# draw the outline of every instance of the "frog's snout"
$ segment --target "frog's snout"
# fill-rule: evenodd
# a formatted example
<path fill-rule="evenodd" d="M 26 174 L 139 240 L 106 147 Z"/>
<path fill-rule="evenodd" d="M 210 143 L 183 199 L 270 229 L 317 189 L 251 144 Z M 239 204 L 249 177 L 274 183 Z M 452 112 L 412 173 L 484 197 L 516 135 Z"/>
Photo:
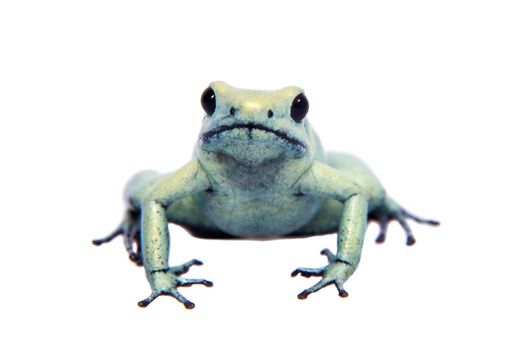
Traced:
<path fill-rule="evenodd" d="M 235 107 L 231 107 L 229 111 L 229 117 L 233 117 L 240 112 L 241 112 L 240 108 Z M 274 113 L 272 109 L 268 109 L 266 112 L 256 111 L 258 115 L 262 114 L 264 115 L 265 113 L 268 118 L 272 118 L 274 115 Z M 246 112 L 242 114 L 247 114 Z"/>
<path fill-rule="evenodd" d="M 275 111 L 271 107 L 267 106 L 262 106 L 256 101 L 247 101 L 243 103 L 238 105 L 232 105 L 229 110 L 229 118 L 233 117 L 242 123 L 259 123 L 263 122 L 268 119 L 274 117 Z"/>

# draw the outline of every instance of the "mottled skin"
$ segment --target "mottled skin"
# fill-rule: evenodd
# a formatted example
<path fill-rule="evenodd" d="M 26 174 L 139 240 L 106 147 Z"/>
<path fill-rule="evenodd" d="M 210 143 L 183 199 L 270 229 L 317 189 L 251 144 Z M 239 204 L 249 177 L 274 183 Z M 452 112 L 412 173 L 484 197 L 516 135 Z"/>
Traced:
<path fill-rule="evenodd" d="M 298 122 L 290 117 L 292 101 L 303 91 L 295 86 L 273 91 L 263 91 L 236 89 L 220 81 L 209 84 L 215 95 L 215 108 L 212 114 L 204 117 L 202 127 L 192 160 L 175 172 L 163 175 L 150 171 L 144 171 L 134 176 L 126 186 L 125 196 L 130 207 L 123 222 L 113 234 L 93 243 L 102 244 L 122 233 L 131 259 L 144 267 L 153 293 L 138 304 L 145 307 L 159 295 L 172 295 L 189 309 L 195 305 L 180 295 L 178 287 L 199 284 L 211 286 L 211 282 L 201 279 L 187 279 L 180 277 L 193 265 L 202 264 L 196 259 L 179 266 L 168 267 L 169 247 L 168 223 L 180 224 L 197 237 L 211 238 L 272 239 L 299 236 L 309 236 L 337 232 L 337 252 L 321 251 L 328 257 L 328 264 L 320 268 L 298 268 L 291 275 L 321 276 L 321 281 L 297 295 L 302 299 L 329 284 L 334 284 L 343 298 L 348 295 L 342 286 L 358 266 L 368 220 L 379 221 L 380 231 L 377 241 L 384 242 L 388 221 L 397 220 L 406 231 L 408 246 L 415 242 L 406 221 L 407 217 L 421 223 L 434 224 L 438 222 L 419 218 L 409 213 L 387 196 L 379 180 L 362 161 L 355 157 L 340 153 L 324 152 L 318 137 L 306 118 Z"/>

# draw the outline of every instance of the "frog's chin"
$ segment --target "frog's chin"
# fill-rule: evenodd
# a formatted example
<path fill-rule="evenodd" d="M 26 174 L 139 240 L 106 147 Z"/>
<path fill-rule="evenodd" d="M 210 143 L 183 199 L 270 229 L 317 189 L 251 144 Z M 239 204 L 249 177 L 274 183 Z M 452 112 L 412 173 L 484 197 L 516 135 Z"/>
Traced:
<path fill-rule="evenodd" d="M 304 142 L 290 136 L 281 131 L 276 131 L 257 124 L 235 124 L 230 126 L 217 128 L 202 134 L 200 140 L 199 145 L 202 150 L 225 156 L 245 165 L 256 166 L 274 161 L 279 161 L 289 159 L 298 159 L 304 157 L 307 153 L 307 149 Z"/>
<path fill-rule="evenodd" d="M 207 153 L 211 153 L 223 160 L 228 160 L 244 166 L 255 167 L 270 163 L 282 162 L 291 159 L 301 159 L 304 155 L 306 151 L 291 148 L 275 143 L 266 143 L 256 142 L 252 140 L 240 140 L 221 140 L 221 142 L 216 142 L 207 144 L 201 143 L 201 150 Z"/>

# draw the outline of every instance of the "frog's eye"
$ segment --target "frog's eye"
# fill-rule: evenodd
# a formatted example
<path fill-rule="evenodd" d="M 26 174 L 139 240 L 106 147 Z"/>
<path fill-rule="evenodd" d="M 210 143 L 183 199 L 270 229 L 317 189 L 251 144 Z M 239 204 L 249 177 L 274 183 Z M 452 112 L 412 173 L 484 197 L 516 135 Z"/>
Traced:
<path fill-rule="evenodd" d="M 309 102 L 303 92 L 295 97 L 291 105 L 290 115 L 293 120 L 298 123 L 302 121 L 305 117 L 308 112 L 309 108 Z"/>
<path fill-rule="evenodd" d="M 201 103 L 202 107 L 208 116 L 210 116 L 214 113 L 216 106 L 216 99 L 215 92 L 210 88 L 212 87 L 207 87 L 209 88 L 205 89 L 201 96 Z"/>

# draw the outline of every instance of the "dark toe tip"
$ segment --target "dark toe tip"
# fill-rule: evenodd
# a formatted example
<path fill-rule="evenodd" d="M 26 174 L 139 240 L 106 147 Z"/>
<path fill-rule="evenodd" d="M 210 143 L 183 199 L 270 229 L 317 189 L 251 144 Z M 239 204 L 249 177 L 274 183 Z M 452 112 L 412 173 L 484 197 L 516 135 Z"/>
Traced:
<path fill-rule="evenodd" d="M 440 225 L 440 222 L 435 220 L 429 220 L 428 223 L 429 225 L 438 226 Z"/>
<path fill-rule="evenodd" d="M 344 298 L 348 297 L 349 293 L 344 290 L 343 290 L 339 292 L 339 296 L 342 298 Z"/>
<path fill-rule="evenodd" d="M 129 259 L 136 264 L 136 265 L 141 266 L 143 265 L 141 256 L 135 253 L 131 253 L 129 256 Z"/>
<path fill-rule="evenodd" d="M 413 237 L 408 237 L 406 243 L 407 246 L 411 246 L 415 244 L 416 242 L 415 238 Z"/>
<path fill-rule="evenodd" d="M 384 242 L 386 238 L 387 237 L 383 234 L 379 235 L 376 239 L 375 242 L 379 244 L 384 243 Z"/>
<path fill-rule="evenodd" d="M 193 309 L 195 306 L 195 304 L 189 301 L 185 301 L 187 302 L 184 302 L 184 305 L 186 309 Z"/>
<path fill-rule="evenodd" d="M 192 261 L 194 265 L 203 265 L 203 262 L 199 260 L 195 259 L 192 260 L 194 261 Z"/>
<path fill-rule="evenodd" d="M 139 301 L 138 304 L 139 307 L 144 308 L 148 306 L 149 304 L 149 302 L 142 300 L 144 301 Z"/>
<path fill-rule="evenodd" d="M 100 246 L 103 242 L 100 240 L 92 240 L 92 244 L 96 246 Z"/>
<path fill-rule="evenodd" d="M 294 277 L 298 275 L 299 273 L 299 271 L 298 270 L 294 270 L 291 274 L 291 277 Z"/>
<path fill-rule="evenodd" d="M 308 292 L 304 291 L 299 294 L 297 296 L 298 299 L 303 300 L 307 298 L 309 294 Z"/>
<path fill-rule="evenodd" d="M 212 281 L 204 281 L 203 284 L 207 287 L 213 287 L 213 285 L 214 285 Z"/>

